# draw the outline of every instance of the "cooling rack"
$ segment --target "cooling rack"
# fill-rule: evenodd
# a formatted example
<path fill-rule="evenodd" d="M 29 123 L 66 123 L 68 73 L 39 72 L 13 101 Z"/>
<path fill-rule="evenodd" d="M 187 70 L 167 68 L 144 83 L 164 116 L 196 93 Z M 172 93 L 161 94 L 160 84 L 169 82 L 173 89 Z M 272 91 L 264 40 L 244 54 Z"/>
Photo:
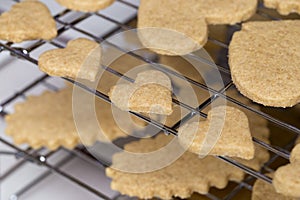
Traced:
<path fill-rule="evenodd" d="M 142 62 L 150 65 L 154 68 L 176 77 L 187 81 L 192 85 L 204 91 L 210 92 L 212 95 L 206 98 L 201 104 L 196 107 L 190 106 L 173 98 L 173 103 L 182 107 L 188 110 L 190 113 L 171 126 L 167 126 L 160 123 L 138 113 L 130 112 L 133 115 L 140 118 L 148 123 L 161 129 L 166 133 L 176 135 L 180 123 L 187 121 L 197 115 L 206 118 L 207 116 L 205 110 L 212 102 L 216 101 L 220 98 L 225 99 L 230 103 L 256 114 L 258 117 L 266 119 L 269 123 L 271 131 L 276 130 L 279 135 L 285 134 L 289 135 L 284 143 L 279 144 L 275 142 L 268 144 L 256 138 L 252 138 L 255 143 L 268 150 L 271 154 L 269 161 L 265 163 L 260 171 L 256 171 L 243 165 L 235 160 L 227 157 L 218 156 L 218 158 L 243 170 L 247 175 L 243 181 L 230 184 L 230 188 L 223 196 L 218 195 L 218 191 L 213 189 L 205 196 L 209 199 L 235 199 L 242 190 L 251 191 L 253 182 L 256 178 L 272 183 L 272 179 L 264 174 L 266 172 L 272 172 L 279 165 L 275 163 L 285 163 L 289 158 L 289 152 L 293 145 L 300 131 L 300 127 L 295 123 L 286 120 L 284 115 L 293 111 L 287 108 L 285 114 L 283 110 L 277 109 L 263 108 L 260 110 L 250 105 L 243 103 L 237 99 L 226 94 L 226 91 L 235 88 L 230 78 L 230 71 L 226 60 L 228 44 L 233 33 L 241 28 L 241 24 L 237 24 L 232 26 L 226 26 L 226 38 L 221 39 L 214 36 L 213 30 L 209 37 L 208 45 L 215 46 L 219 51 L 214 55 L 217 65 L 210 61 L 197 55 L 192 53 L 186 56 L 204 63 L 216 70 L 220 71 L 225 77 L 229 77 L 228 81 L 224 81 L 224 87 L 218 89 L 209 87 L 203 83 L 194 80 L 162 66 L 157 59 L 152 59 L 145 55 L 134 52 L 129 52 L 121 45 L 106 41 L 107 44 L 121 52 Z M 20 161 L 0 176 L 0 181 L 5 179 L 26 163 L 36 164 L 45 167 L 47 171 L 34 179 L 12 195 L 10 199 L 16 199 L 22 196 L 26 191 L 39 183 L 52 173 L 54 173 L 78 185 L 102 199 L 112 199 L 104 193 L 61 169 L 61 166 L 70 161 L 73 157 L 77 157 L 98 167 L 101 171 L 106 165 L 100 161 L 94 159 L 85 148 L 81 146 L 77 147 L 72 151 L 62 148 L 55 151 L 48 151 L 42 148 L 36 150 L 29 148 L 24 149 L 16 146 L 9 141 L 0 137 L 0 142 L 11 148 L 12 151 L 6 151 L 0 152 L 0 155 L 11 155 L 16 157 Z M 72 13 L 73 11 L 66 9 L 53 16 L 58 25 L 58 37 L 70 30 L 74 30 L 100 43 L 115 34 L 121 31 L 132 30 L 135 26 L 136 16 L 124 21 L 119 20 L 100 13 L 85 13 L 71 20 L 63 20 L 64 17 Z M 46 44 L 50 44 L 61 49 L 65 45 L 53 40 L 51 41 L 39 40 L 25 48 L 13 46 L 15 44 L 8 42 L 0 42 L 0 53 L 8 51 L 14 59 L 22 59 L 37 65 L 37 60 L 30 54 L 36 49 Z M 104 19 L 114 24 L 113 30 L 100 37 L 87 30 L 81 28 L 76 25 L 95 16 Z M 49 79 L 49 75 L 44 75 L 34 80 L 1 103 L 0 108 L 0 114 L 3 118 L 7 113 L 5 109 L 7 105 L 33 88 Z M 256 16 L 263 20 L 280 20 L 284 18 L 266 8 L 260 1 L 257 11 Z M 85 90 L 94 94 L 103 101 L 111 104 L 110 100 L 106 94 L 91 88 L 79 82 L 66 78 L 62 78 Z M 134 80 L 113 68 L 109 66 L 101 66 L 105 71 L 115 76 L 132 82 Z M 62 150 L 69 153 L 68 155 L 55 164 L 49 164 L 48 160 Z M 129 1 L 121 0 L 117 1 L 131 8 L 137 10 L 138 6 Z M 57 90 L 56 86 L 49 84 L 45 84 L 49 90 Z M 116 199 L 123 197 L 118 195 L 113 198 Z M 13 2 L 19 2 L 16 0 L 10 0 Z M 284 113 L 280 115 L 276 114 Z"/>

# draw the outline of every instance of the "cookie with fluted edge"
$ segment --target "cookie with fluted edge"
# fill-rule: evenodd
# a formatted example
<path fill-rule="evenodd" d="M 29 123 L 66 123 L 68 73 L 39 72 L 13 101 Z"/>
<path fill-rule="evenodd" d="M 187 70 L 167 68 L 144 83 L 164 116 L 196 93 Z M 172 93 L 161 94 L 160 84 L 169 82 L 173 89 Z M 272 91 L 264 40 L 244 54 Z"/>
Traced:
<path fill-rule="evenodd" d="M 124 172 L 111 168 L 106 168 L 106 174 L 112 179 L 111 188 L 120 192 L 120 193 L 145 199 L 149 199 L 153 197 L 158 197 L 162 199 L 171 199 L 172 197 L 189 198 L 194 191 L 205 195 L 208 192 L 210 187 L 224 188 L 230 180 L 235 181 L 239 181 L 243 179 L 243 172 L 240 170 L 212 156 L 208 156 L 202 159 L 201 159 L 195 154 L 186 151 L 182 156 L 167 167 L 154 171 L 146 173 L 130 173 Z M 125 145 L 125 150 L 132 152 L 141 153 L 152 152 L 166 145 L 174 136 L 159 135 L 154 138 L 145 139 Z M 121 160 L 124 160 L 123 153 L 118 153 L 113 156 L 113 166 Z"/>
<path fill-rule="evenodd" d="M 6 116 L 5 118 L 7 125 L 5 133 L 13 138 L 15 144 L 20 144 L 27 143 L 34 148 L 38 148 L 43 146 L 53 150 L 61 146 L 71 149 L 77 145 L 82 143 L 88 145 L 92 145 L 97 140 L 103 141 L 112 140 L 121 137 L 126 137 L 126 134 L 120 130 L 114 122 L 112 117 L 110 104 L 97 101 L 95 105 L 98 121 L 101 121 L 102 134 L 106 137 L 99 138 L 98 124 L 91 124 L 91 116 L 82 115 L 82 120 L 80 120 L 86 124 L 86 129 L 80 129 L 80 137 L 77 131 L 72 110 L 72 87 L 70 86 L 57 92 L 46 91 L 41 96 L 29 96 L 26 101 L 15 105 L 15 112 Z M 82 109 L 84 114 L 89 107 L 89 106 L 82 105 L 82 107 L 76 109 Z M 76 110 L 76 112 L 80 112 L 80 110 Z"/>
<path fill-rule="evenodd" d="M 247 116 L 243 112 L 236 108 L 228 106 L 219 106 L 211 109 L 208 114 L 207 120 L 198 122 L 193 122 L 185 125 L 179 129 L 178 134 L 180 143 L 184 146 L 189 148 L 188 150 L 197 154 L 207 153 L 209 155 L 219 155 L 233 157 L 237 157 L 249 160 L 253 159 L 255 150 L 254 149 L 254 144 L 253 144 L 250 130 Z M 214 142 L 210 144 L 205 142 L 214 141 L 215 137 L 215 144 Z M 208 151 L 203 149 L 208 148 Z M 212 146 L 206 146 L 208 145 L 214 145 Z"/>
<path fill-rule="evenodd" d="M 287 15 L 291 13 L 296 13 L 300 14 L 300 0 L 264 0 L 264 5 L 269 8 L 277 9 L 278 12 L 282 15 Z"/>
<path fill-rule="evenodd" d="M 245 96 L 256 102 L 266 106 L 281 107 L 290 107 L 300 102 L 300 81 L 299 77 L 300 73 L 300 36 L 300 20 L 283 20 L 281 21 L 249 22 L 243 24 L 242 30 L 234 33 L 232 40 L 229 46 L 229 63 L 233 82 L 241 93 Z"/>
<path fill-rule="evenodd" d="M 101 49 L 100 45 L 96 42 L 88 39 L 83 38 L 79 38 L 74 40 L 69 41 L 66 48 L 60 49 L 55 49 L 49 50 L 43 53 L 39 56 L 38 63 L 39 69 L 52 76 L 59 76 L 71 78 L 75 79 L 77 78 L 95 81 L 98 72 L 101 67 Z"/>
<path fill-rule="evenodd" d="M 171 81 L 169 77 L 165 74 L 159 71 L 155 70 L 148 70 L 138 74 L 134 83 L 124 84 L 118 84 L 112 87 L 109 93 L 109 97 L 114 104 L 116 106 L 122 110 L 127 111 L 131 111 L 150 114 L 154 114 L 169 115 L 173 112 L 172 105 L 172 90 Z"/>
<path fill-rule="evenodd" d="M 272 184 L 266 182 L 260 179 L 257 179 L 254 184 L 253 187 L 251 199 L 254 200 L 275 200 L 273 199 L 280 200 L 297 200 L 297 198 L 296 198 L 285 196 L 276 192 L 275 189 Z M 268 176 L 272 178 L 273 176 L 273 174 L 265 174 Z"/>
<path fill-rule="evenodd" d="M 277 192 L 284 195 L 293 197 L 298 198 L 300 198 L 300 181 L 299 183 L 300 177 L 300 152 L 299 154 L 300 148 L 300 144 L 297 144 L 293 149 L 291 153 L 290 161 L 291 163 L 284 166 L 279 167 L 275 172 L 274 174 L 273 185 L 276 191 Z"/>
<path fill-rule="evenodd" d="M 56 0 L 59 4 L 72 10 L 78 11 L 89 12 L 94 12 L 105 8 L 111 5 L 116 0 Z"/>
<path fill-rule="evenodd" d="M 24 1 L 14 4 L 10 10 L 1 14 L 0 19 L 0 39 L 18 43 L 24 41 L 28 40 L 41 39 L 49 40 L 55 38 L 57 34 L 56 24 L 50 12 L 46 6 L 42 3 L 38 1 L 32 0 Z"/>

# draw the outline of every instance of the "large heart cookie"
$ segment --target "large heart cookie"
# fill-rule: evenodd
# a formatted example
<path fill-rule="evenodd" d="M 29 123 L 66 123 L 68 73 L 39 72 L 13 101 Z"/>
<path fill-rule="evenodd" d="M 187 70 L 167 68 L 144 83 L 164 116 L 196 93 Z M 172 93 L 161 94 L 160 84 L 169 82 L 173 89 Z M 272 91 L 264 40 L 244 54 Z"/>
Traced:
<path fill-rule="evenodd" d="M 233 107 L 225 106 L 219 106 L 214 108 L 208 112 L 208 118 L 206 121 L 194 122 L 187 124 L 180 128 L 178 133 L 179 137 L 179 140 L 183 146 L 188 147 L 189 151 L 202 155 L 207 153 L 210 155 L 220 155 L 232 157 L 237 157 L 249 160 L 254 157 L 254 144 L 253 144 L 247 117 L 243 112 Z"/>
<path fill-rule="evenodd" d="M 224 188 L 230 180 L 235 181 L 240 181 L 243 179 L 244 173 L 235 167 L 212 156 L 208 156 L 202 159 L 201 159 L 195 154 L 186 151 L 182 156 L 172 163 L 164 168 L 158 170 L 145 173 L 129 173 L 112 168 L 117 165 L 131 165 L 130 155 L 128 158 L 124 152 L 120 152 L 113 156 L 113 163 L 111 167 L 106 169 L 106 175 L 112 178 L 111 187 L 123 194 L 134 196 L 144 199 L 150 199 L 154 197 L 157 197 L 161 199 L 172 199 L 172 197 L 189 198 L 194 191 L 206 195 L 211 187 L 216 187 L 220 189 Z M 158 135 L 157 137 L 145 139 L 125 145 L 126 152 L 139 153 L 149 153 L 157 151 L 164 148 L 173 138 L 173 136 Z M 166 153 L 162 153 L 158 155 L 158 159 L 167 160 L 174 151 Z M 147 162 L 137 163 L 142 166 L 151 165 Z"/>
<path fill-rule="evenodd" d="M 113 3 L 115 1 L 113 0 L 56 0 L 58 3 L 72 10 L 88 12 L 94 12 L 107 7 Z"/>
<path fill-rule="evenodd" d="M 98 72 L 100 68 L 101 60 L 101 48 L 99 44 L 93 41 L 84 38 L 80 38 L 68 42 L 66 49 L 56 49 L 47 51 L 40 55 L 38 63 L 40 69 L 46 73 L 53 76 L 61 76 L 75 79 L 76 78 L 86 79 L 92 81 L 94 81 Z"/>
<path fill-rule="evenodd" d="M 277 192 L 287 196 L 295 197 L 299 198 L 300 196 L 300 144 L 297 144 L 292 151 L 290 161 L 292 163 L 281 167 L 276 170 L 274 175 L 273 184 Z"/>
<path fill-rule="evenodd" d="M 47 7 L 42 3 L 38 1 L 23 1 L 13 5 L 10 11 L 3 13 L 0 17 L 0 39 L 18 43 L 27 40 L 40 39 L 44 39 L 48 40 L 52 39 L 57 36 L 56 24 L 49 11 Z"/>
<path fill-rule="evenodd" d="M 171 82 L 168 76 L 163 73 L 159 71 L 151 70 L 139 73 L 134 83 L 126 84 L 119 84 L 111 88 L 109 95 L 112 102 L 118 107 L 122 110 L 153 114 L 170 115 L 172 112 L 172 89 Z"/>
<path fill-rule="evenodd" d="M 229 63 L 233 82 L 242 94 L 256 102 L 266 106 L 283 107 L 290 107 L 300 102 L 300 42 L 300 20 L 281 20 L 283 21 L 250 22 L 244 23 L 241 31 L 235 32 L 229 47 Z"/>

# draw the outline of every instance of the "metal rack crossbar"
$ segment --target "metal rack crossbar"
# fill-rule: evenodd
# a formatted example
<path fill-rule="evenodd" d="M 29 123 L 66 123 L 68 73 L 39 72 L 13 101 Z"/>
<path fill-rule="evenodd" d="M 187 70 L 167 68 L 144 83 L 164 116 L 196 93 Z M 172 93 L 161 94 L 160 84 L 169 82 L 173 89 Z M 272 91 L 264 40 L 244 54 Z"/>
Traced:
<path fill-rule="evenodd" d="M 277 119 L 270 115 L 262 111 L 255 109 L 250 106 L 244 104 L 235 99 L 224 94 L 232 85 L 232 80 L 220 90 L 216 90 L 167 68 L 161 66 L 160 64 L 138 54 L 133 52 L 128 52 L 120 46 L 109 42 L 105 39 L 122 30 L 131 30 L 135 28 L 127 24 L 137 18 L 135 17 L 124 23 L 121 23 L 101 13 L 86 13 L 70 22 L 64 22 L 60 18 L 73 11 L 65 9 L 54 17 L 58 24 L 63 26 L 58 29 L 58 36 L 68 30 L 72 29 L 92 38 L 96 41 L 100 43 L 104 41 L 109 45 L 137 59 L 149 64 L 153 67 L 166 73 L 188 81 L 190 84 L 205 90 L 214 94 L 213 96 L 205 100 L 202 104 L 195 108 L 173 99 L 173 103 L 182 106 L 191 112 L 172 127 L 165 126 L 159 122 L 151 120 L 149 118 L 137 113 L 131 112 L 130 113 L 142 119 L 148 123 L 160 128 L 166 133 L 170 134 L 177 135 L 177 129 L 181 122 L 186 122 L 195 115 L 199 115 L 204 118 L 207 117 L 203 110 L 205 108 L 218 98 L 224 98 L 230 102 L 264 118 L 278 126 L 297 134 L 300 134 L 300 129 L 292 125 Z M 8 171 L 6 176 L 19 168 L 29 158 L 33 160 L 37 163 L 46 167 L 50 170 L 36 179 L 27 187 L 15 194 L 18 196 L 47 176 L 52 171 L 62 176 L 79 185 L 98 196 L 105 199 L 111 199 L 93 188 L 59 169 L 60 165 L 54 166 L 47 163 L 47 159 L 57 152 L 51 152 L 43 157 L 43 163 L 40 159 L 39 151 L 30 152 L 31 149 L 23 150 L 15 146 L 4 139 L 0 138 L 0 142 L 4 143 L 13 149 L 24 154 L 23 161 L 14 166 Z M 102 37 L 98 37 L 87 31 L 76 27 L 77 24 L 87 19 L 92 16 L 97 16 L 109 21 L 117 26 L 114 30 Z M 258 178 L 271 183 L 272 179 L 262 173 L 251 169 L 230 158 L 218 156 L 218 158 L 239 168 L 250 175 L 243 181 L 238 184 L 236 188 L 223 199 L 230 199 L 235 196 L 238 191 L 242 188 L 252 189 L 248 182 L 254 178 Z M 16 57 L 24 59 L 36 65 L 38 61 L 30 56 L 30 52 L 47 43 L 51 44 L 62 49 L 63 46 L 53 41 L 48 41 L 40 40 L 25 49 L 22 48 L 12 47 L 13 43 L 0 43 L 1 52 L 6 50 Z M 37 85 L 41 83 L 45 84 L 50 89 L 55 90 L 56 88 L 45 82 L 49 75 L 43 75 L 22 89 L 6 100 L 1 103 L 0 108 L 1 116 L 6 114 L 5 110 L 5 106 Z M 263 168 L 266 169 L 279 157 L 289 160 L 289 154 L 286 149 L 273 146 L 257 139 L 253 137 L 253 141 L 268 150 L 274 153 L 274 156 L 267 162 Z M 107 95 L 68 78 L 64 79 L 94 94 L 101 99 L 108 103 L 112 103 Z M 230 72 L 227 67 L 219 66 L 203 58 L 192 53 L 188 55 L 191 59 L 196 59 L 230 76 Z M 132 82 L 134 80 L 108 66 L 101 66 L 104 70 L 124 79 Z M 262 9 L 264 5 L 260 3 L 257 10 L 257 14 L 268 19 L 275 20 L 281 20 L 280 18 L 274 17 L 266 13 Z M 209 37 L 208 41 L 224 49 L 228 49 L 228 44 L 221 41 L 216 38 Z M 81 149 L 76 148 L 73 152 L 72 156 L 76 156 L 85 160 L 88 153 Z M 138 10 L 138 6 L 123 0 L 117 1 Z M 208 193 L 206 196 L 211 199 L 221 199 L 212 194 Z M 295 138 L 288 143 L 293 144 Z M 96 165 L 104 165 L 96 161 Z M 240 27 L 242 24 L 238 24 L 234 27 Z M 92 162 L 95 161 L 88 159 Z M 11 0 L 17 2 L 17 0 Z"/>

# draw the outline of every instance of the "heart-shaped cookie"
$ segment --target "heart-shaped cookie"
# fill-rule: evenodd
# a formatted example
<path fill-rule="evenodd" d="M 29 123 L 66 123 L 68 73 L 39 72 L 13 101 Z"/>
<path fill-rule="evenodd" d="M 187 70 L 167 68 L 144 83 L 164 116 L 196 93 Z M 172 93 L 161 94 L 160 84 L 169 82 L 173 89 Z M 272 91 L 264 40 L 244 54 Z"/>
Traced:
<path fill-rule="evenodd" d="M 18 43 L 27 40 L 40 39 L 44 39 L 48 40 L 52 39 L 57 36 L 56 24 L 47 7 L 42 3 L 38 1 L 34 1 L 24 1 L 17 3 L 12 6 L 11 10 L 3 13 L 0 17 L 0 39 Z"/>
<path fill-rule="evenodd" d="M 153 70 L 148 70 L 138 74 L 136 79 L 134 83 L 126 84 L 119 84 L 112 87 L 109 93 L 110 98 L 113 103 L 122 110 L 129 111 L 152 114 L 170 115 L 172 112 L 172 90 L 171 81 L 169 77 L 165 74 L 159 71 Z"/>
<path fill-rule="evenodd" d="M 71 78 L 79 78 L 94 81 L 98 72 L 100 68 L 101 60 L 101 48 L 99 44 L 95 42 L 88 39 L 83 38 L 79 38 L 68 42 L 66 49 L 55 49 L 47 51 L 40 55 L 38 63 L 40 69 L 46 73 L 52 76 L 59 76 Z"/>
<path fill-rule="evenodd" d="M 107 7 L 113 3 L 115 1 L 113 0 L 56 0 L 58 3 L 72 10 L 87 12 L 94 12 Z"/>
<path fill-rule="evenodd" d="M 249 127 L 248 119 L 246 115 L 241 111 L 236 108 L 227 106 L 219 106 L 214 108 L 208 112 L 208 117 L 206 121 L 194 122 L 187 124 L 180 128 L 178 133 L 180 142 L 184 147 L 188 147 L 188 150 L 195 153 L 206 156 L 206 154 L 211 155 L 219 155 L 233 157 L 237 157 L 249 160 L 253 158 L 255 152 Z"/>
<path fill-rule="evenodd" d="M 300 196 L 300 143 L 293 148 L 293 149 L 291 153 L 290 161 L 291 163 L 281 167 L 276 170 L 274 174 L 273 184 L 275 188 L 276 191 L 281 194 L 288 196 L 295 197 L 299 198 Z"/>

